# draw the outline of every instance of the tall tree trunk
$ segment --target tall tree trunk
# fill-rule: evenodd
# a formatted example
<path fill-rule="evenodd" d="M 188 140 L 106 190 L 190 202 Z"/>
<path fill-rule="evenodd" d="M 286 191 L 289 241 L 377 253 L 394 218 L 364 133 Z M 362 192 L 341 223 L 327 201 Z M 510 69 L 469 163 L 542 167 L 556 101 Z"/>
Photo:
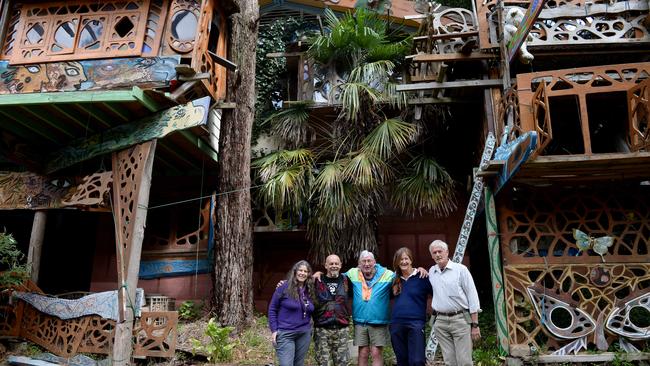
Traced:
<path fill-rule="evenodd" d="M 214 302 L 216 317 L 222 325 L 231 325 L 240 330 L 253 319 L 253 292 L 252 277 L 253 259 L 250 187 L 250 145 L 256 95 L 255 90 L 255 67 L 259 12 L 258 0 L 232 0 L 231 33 L 230 57 L 238 66 L 238 72 L 229 72 L 227 83 L 230 101 L 236 102 L 236 109 L 225 110 L 222 118 L 220 131 L 218 185 L 219 191 L 227 194 L 220 195 L 217 201 L 217 233 L 215 253 Z"/>

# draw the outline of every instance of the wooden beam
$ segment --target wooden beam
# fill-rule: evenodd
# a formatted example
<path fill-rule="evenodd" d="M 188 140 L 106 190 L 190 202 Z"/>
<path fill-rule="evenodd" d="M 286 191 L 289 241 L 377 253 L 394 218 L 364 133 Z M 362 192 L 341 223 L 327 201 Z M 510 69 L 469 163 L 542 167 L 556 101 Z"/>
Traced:
<path fill-rule="evenodd" d="M 15 111 L 11 110 L 5 109 L 0 108 L 0 114 L 10 119 L 10 121 L 3 121 L 3 127 L 11 130 L 11 127 L 4 127 L 10 124 L 16 124 L 21 126 L 27 129 L 32 131 L 33 134 L 40 136 L 44 139 L 58 145 L 59 143 L 55 136 L 52 136 L 36 126 L 32 124 L 22 122 L 21 120 L 24 116 L 17 115 Z"/>
<path fill-rule="evenodd" d="M 212 109 L 235 109 L 236 107 L 236 103 L 234 102 L 221 102 L 214 104 L 212 107 Z"/>
<path fill-rule="evenodd" d="M 92 91 L 70 92 L 27 93 L 25 94 L 8 94 L 0 95 L 0 106 L 28 105 L 43 104 L 89 103 L 94 102 L 133 102 L 138 100 L 131 90 L 115 90 L 113 91 Z"/>
<path fill-rule="evenodd" d="M 213 161 L 218 162 L 218 153 L 210 146 L 199 137 L 186 130 L 184 130 L 179 132 L 183 137 L 213 160 Z"/>
<path fill-rule="evenodd" d="M 75 114 L 67 112 L 64 108 L 55 104 L 52 104 L 47 107 L 54 109 L 54 110 L 67 118 L 72 121 L 80 127 L 86 130 L 91 133 L 95 133 L 95 129 L 89 124 L 88 117 L 83 121 Z"/>
<path fill-rule="evenodd" d="M 208 116 L 210 97 L 205 97 L 192 102 L 174 107 L 132 123 L 118 126 L 90 137 L 74 141 L 68 146 L 50 155 L 45 171 L 49 174 L 61 169 L 100 155 L 124 149 L 130 146 L 154 139 L 162 138 L 172 132 L 206 124 Z"/>
<path fill-rule="evenodd" d="M 153 112 L 157 112 L 161 110 L 162 106 L 152 98 L 147 95 L 143 90 L 136 86 L 134 86 L 131 91 L 133 97 L 149 110 Z"/>
<path fill-rule="evenodd" d="M 421 98 L 416 98 L 408 99 L 407 102 L 410 105 L 415 105 L 438 104 L 476 104 L 480 102 L 472 99 L 465 99 L 446 97 L 435 98 L 431 97 L 423 97 Z"/>
<path fill-rule="evenodd" d="M 111 128 L 111 121 L 115 119 L 93 106 L 95 105 L 89 104 L 79 104 L 75 106 L 80 109 L 87 115 L 94 117 L 98 121 L 106 128 Z"/>
<path fill-rule="evenodd" d="M 212 51 L 208 50 L 207 52 L 211 55 L 214 61 L 221 66 L 222 66 L 231 71 L 236 71 L 238 67 L 236 66 L 238 65 L 229 60 L 220 56 Z"/>
<path fill-rule="evenodd" d="M 205 72 L 203 73 L 195 73 L 194 75 L 188 76 L 179 75 L 177 78 L 180 81 L 184 81 L 201 80 L 208 79 L 212 76 L 209 73 Z"/>
<path fill-rule="evenodd" d="M 35 211 L 29 244 L 27 263 L 29 263 L 31 267 L 31 280 L 37 285 L 40 271 L 41 255 L 45 231 L 47 214 L 45 210 Z"/>
<path fill-rule="evenodd" d="M 481 88 L 502 87 L 502 79 L 481 79 L 477 80 L 469 80 L 457 81 L 437 82 L 417 83 L 401 85 L 396 86 L 396 90 L 401 92 L 412 91 L 426 90 L 447 89 L 470 88 Z"/>
<path fill-rule="evenodd" d="M 120 119 L 125 122 L 129 121 L 131 118 L 130 116 L 131 112 L 127 110 L 127 109 L 118 104 L 112 103 L 102 103 L 103 107 L 104 106 L 113 113 L 119 116 Z"/>
<path fill-rule="evenodd" d="M 410 58 L 417 62 L 440 62 L 463 61 L 471 61 L 491 59 L 497 59 L 498 55 L 494 54 L 474 52 L 470 54 L 465 54 L 458 52 L 454 53 L 432 54 L 425 54 L 411 55 L 406 58 Z"/>
<path fill-rule="evenodd" d="M 290 57 L 297 57 L 301 56 L 305 53 L 303 52 L 275 52 L 271 53 L 267 53 L 266 56 L 267 58 L 271 58 Z"/>
<path fill-rule="evenodd" d="M 30 115 L 34 117 L 38 120 L 42 121 L 51 128 L 58 131 L 62 134 L 70 138 L 74 138 L 75 134 L 64 127 L 65 123 L 57 123 L 57 121 L 54 121 L 52 114 L 44 113 L 41 107 L 37 106 L 32 106 L 28 107 L 19 106 L 18 110 L 24 113 L 23 116 L 29 118 Z"/>
<path fill-rule="evenodd" d="M 468 32 L 447 33 L 443 34 L 436 34 L 421 36 L 417 36 L 413 38 L 413 41 L 423 41 L 428 39 L 435 40 L 444 40 L 448 39 L 457 38 L 469 37 L 478 35 L 478 31 L 470 31 Z"/>

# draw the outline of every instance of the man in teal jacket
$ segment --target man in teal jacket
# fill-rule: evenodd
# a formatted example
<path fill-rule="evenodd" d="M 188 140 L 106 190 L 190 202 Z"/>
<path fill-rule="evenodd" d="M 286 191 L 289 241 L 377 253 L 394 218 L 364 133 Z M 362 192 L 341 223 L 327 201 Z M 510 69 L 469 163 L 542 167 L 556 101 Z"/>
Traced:
<path fill-rule="evenodd" d="M 352 313 L 354 324 L 354 344 L 359 347 L 358 366 L 367 366 L 369 354 L 373 356 L 372 366 L 383 366 L 382 348 L 388 344 L 389 335 L 388 326 L 390 319 L 390 290 L 395 274 L 390 270 L 376 263 L 373 253 L 363 250 L 359 257 L 359 266 L 346 272 L 351 284 L 353 294 Z"/>

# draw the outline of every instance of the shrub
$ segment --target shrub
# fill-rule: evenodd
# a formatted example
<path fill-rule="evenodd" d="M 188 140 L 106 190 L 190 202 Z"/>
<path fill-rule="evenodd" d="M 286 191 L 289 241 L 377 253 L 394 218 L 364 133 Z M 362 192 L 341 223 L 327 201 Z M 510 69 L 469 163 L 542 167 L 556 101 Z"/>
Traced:
<path fill-rule="evenodd" d="M 199 351 L 207 354 L 208 362 L 227 362 L 232 360 L 233 354 L 233 350 L 236 345 L 237 344 L 230 339 L 230 334 L 234 329 L 234 327 L 227 326 L 222 328 L 215 320 L 215 318 L 210 318 L 206 327 L 205 333 L 210 339 L 209 343 L 204 345 L 199 340 L 191 339 L 193 346 L 193 353 Z"/>

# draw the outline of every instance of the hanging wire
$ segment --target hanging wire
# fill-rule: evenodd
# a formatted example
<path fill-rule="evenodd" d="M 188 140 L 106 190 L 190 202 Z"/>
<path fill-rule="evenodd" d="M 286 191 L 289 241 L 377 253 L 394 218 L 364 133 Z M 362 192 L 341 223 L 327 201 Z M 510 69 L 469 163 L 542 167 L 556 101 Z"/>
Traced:
<path fill-rule="evenodd" d="M 212 197 L 212 194 L 208 195 L 203 195 L 199 197 L 193 198 L 177 201 L 167 203 L 148 207 L 148 210 L 175 205 L 190 202 L 197 200 L 201 200 L 208 197 Z M 257 185 L 248 187 L 219 193 L 213 194 L 216 196 L 220 196 L 229 194 L 242 191 L 258 188 L 264 185 L 264 184 Z"/>
<path fill-rule="evenodd" d="M 199 259 L 200 235 L 201 224 L 202 210 L 202 197 L 199 201 L 199 210 L 197 226 L 197 232 L 199 233 L 199 237 L 197 238 L 195 260 L 195 264 L 194 285 L 194 298 L 198 297 L 197 296 L 198 280 Z M 202 162 L 201 174 L 200 191 L 200 196 L 203 197 L 204 172 L 205 166 L 205 160 L 203 157 Z"/>

